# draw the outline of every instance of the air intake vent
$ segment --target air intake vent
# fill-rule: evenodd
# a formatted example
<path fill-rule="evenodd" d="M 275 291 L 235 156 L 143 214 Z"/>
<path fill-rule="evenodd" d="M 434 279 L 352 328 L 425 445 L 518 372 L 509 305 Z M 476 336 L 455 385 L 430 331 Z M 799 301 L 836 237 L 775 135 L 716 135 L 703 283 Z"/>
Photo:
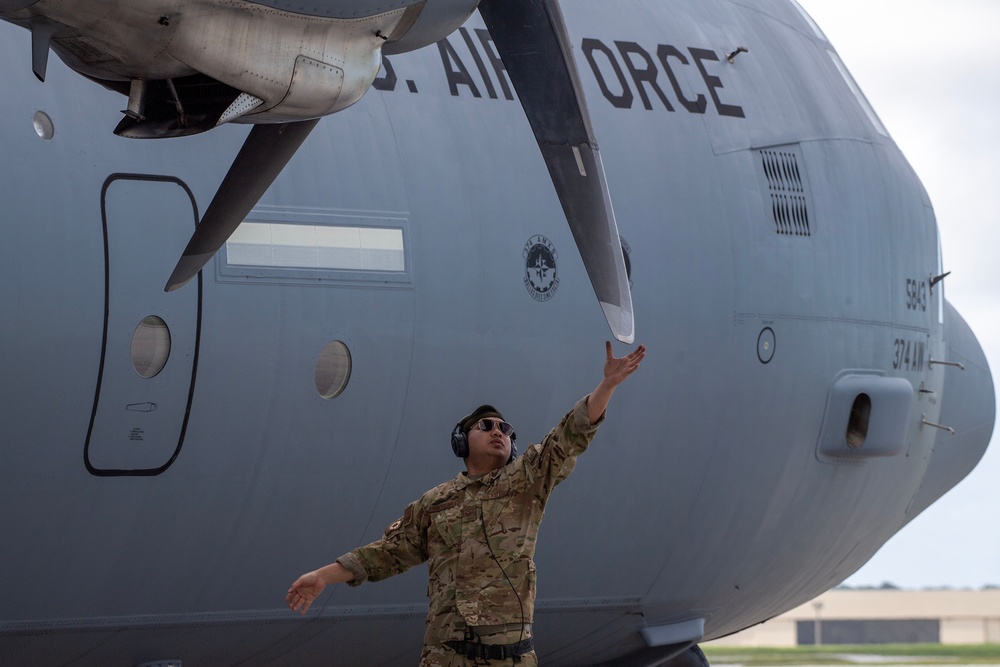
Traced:
<path fill-rule="evenodd" d="M 811 236 L 810 224 L 806 193 L 798 164 L 798 159 L 796 153 L 779 150 L 760 150 L 760 154 L 764 174 L 768 184 L 772 212 L 777 234 L 789 236 Z"/>

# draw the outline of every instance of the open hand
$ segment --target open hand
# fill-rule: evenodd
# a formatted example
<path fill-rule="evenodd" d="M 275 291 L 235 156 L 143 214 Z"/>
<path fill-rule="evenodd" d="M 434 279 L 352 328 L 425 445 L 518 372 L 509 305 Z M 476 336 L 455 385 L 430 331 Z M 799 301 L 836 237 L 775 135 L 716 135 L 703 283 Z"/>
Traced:
<path fill-rule="evenodd" d="M 640 345 L 637 349 L 624 357 L 620 358 L 614 358 L 612 350 L 612 345 L 610 341 L 606 341 L 606 359 L 604 367 L 604 375 L 605 381 L 613 387 L 621 383 L 633 372 L 639 367 L 645 355 L 646 349 L 644 345 Z"/>
<path fill-rule="evenodd" d="M 286 596 L 286 602 L 291 610 L 305 614 L 314 600 L 318 597 L 326 585 L 317 572 L 313 571 L 302 575 L 293 583 Z"/>

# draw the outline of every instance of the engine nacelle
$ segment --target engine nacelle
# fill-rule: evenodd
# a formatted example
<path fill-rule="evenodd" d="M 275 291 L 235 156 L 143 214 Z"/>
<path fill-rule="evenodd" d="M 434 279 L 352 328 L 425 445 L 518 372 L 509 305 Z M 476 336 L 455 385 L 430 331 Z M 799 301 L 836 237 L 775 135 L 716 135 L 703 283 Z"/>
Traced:
<path fill-rule="evenodd" d="M 386 54 L 391 55 L 415 50 L 437 42 L 461 27 L 479 4 L 479 0 L 430 0 L 414 8 L 403 18 L 392 37 L 383 49 Z"/>
<path fill-rule="evenodd" d="M 478 0 L 434 0 L 389 3 L 390 10 L 359 17 L 385 4 L 336 0 L 319 1 L 310 15 L 288 11 L 284 0 L 177 0 L 156 5 L 140 0 L 0 0 L 0 17 L 32 30 L 35 73 L 43 79 L 49 46 L 74 70 L 130 96 L 128 116 L 116 131 L 126 136 L 154 137 L 192 134 L 229 121 L 254 123 L 296 121 L 332 114 L 357 102 L 370 87 L 379 70 L 383 45 L 393 52 L 412 50 L 442 38 L 458 27 L 476 7 Z"/>
<path fill-rule="evenodd" d="M 246 2 L 236 8 L 214 1 L 200 3 L 195 10 L 189 9 L 176 19 L 176 33 L 164 52 L 170 57 L 261 102 L 248 112 L 252 122 L 301 120 L 330 114 L 356 103 L 369 88 L 378 73 L 381 61 L 381 48 L 405 12 L 400 10 L 361 19 L 322 19 L 270 9 Z"/>

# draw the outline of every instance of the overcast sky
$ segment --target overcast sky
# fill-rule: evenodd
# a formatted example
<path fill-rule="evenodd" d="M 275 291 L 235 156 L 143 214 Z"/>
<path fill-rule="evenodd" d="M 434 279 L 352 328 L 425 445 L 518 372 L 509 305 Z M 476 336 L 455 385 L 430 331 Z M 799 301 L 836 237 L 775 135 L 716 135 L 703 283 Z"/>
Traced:
<path fill-rule="evenodd" d="M 922 180 L 934 206 L 942 241 L 945 270 L 953 271 L 946 284 L 946 296 L 969 323 L 984 348 L 996 381 L 1000 378 L 1000 152 L 1000 44 L 996 43 L 1000 20 L 1000 2 L 994 0 L 799 0 L 825 33 Z M 847 585 L 881 585 L 885 580 L 906 588 L 937 586 L 972 587 L 1000 583 L 1000 437 L 995 432 L 993 444 L 972 474 L 891 540 L 864 568 L 847 580 Z"/>

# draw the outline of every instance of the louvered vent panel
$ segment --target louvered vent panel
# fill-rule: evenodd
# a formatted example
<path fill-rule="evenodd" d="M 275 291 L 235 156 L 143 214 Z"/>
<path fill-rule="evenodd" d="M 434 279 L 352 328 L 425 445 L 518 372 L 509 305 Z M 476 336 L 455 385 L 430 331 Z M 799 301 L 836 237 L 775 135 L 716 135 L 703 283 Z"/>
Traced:
<path fill-rule="evenodd" d="M 798 163 L 797 157 L 794 153 L 775 150 L 761 150 L 760 154 L 764 173 L 768 183 L 772 212 L 776 230 L 779 235 L 794 236 L 811 236 L 807 199 Z"/>

